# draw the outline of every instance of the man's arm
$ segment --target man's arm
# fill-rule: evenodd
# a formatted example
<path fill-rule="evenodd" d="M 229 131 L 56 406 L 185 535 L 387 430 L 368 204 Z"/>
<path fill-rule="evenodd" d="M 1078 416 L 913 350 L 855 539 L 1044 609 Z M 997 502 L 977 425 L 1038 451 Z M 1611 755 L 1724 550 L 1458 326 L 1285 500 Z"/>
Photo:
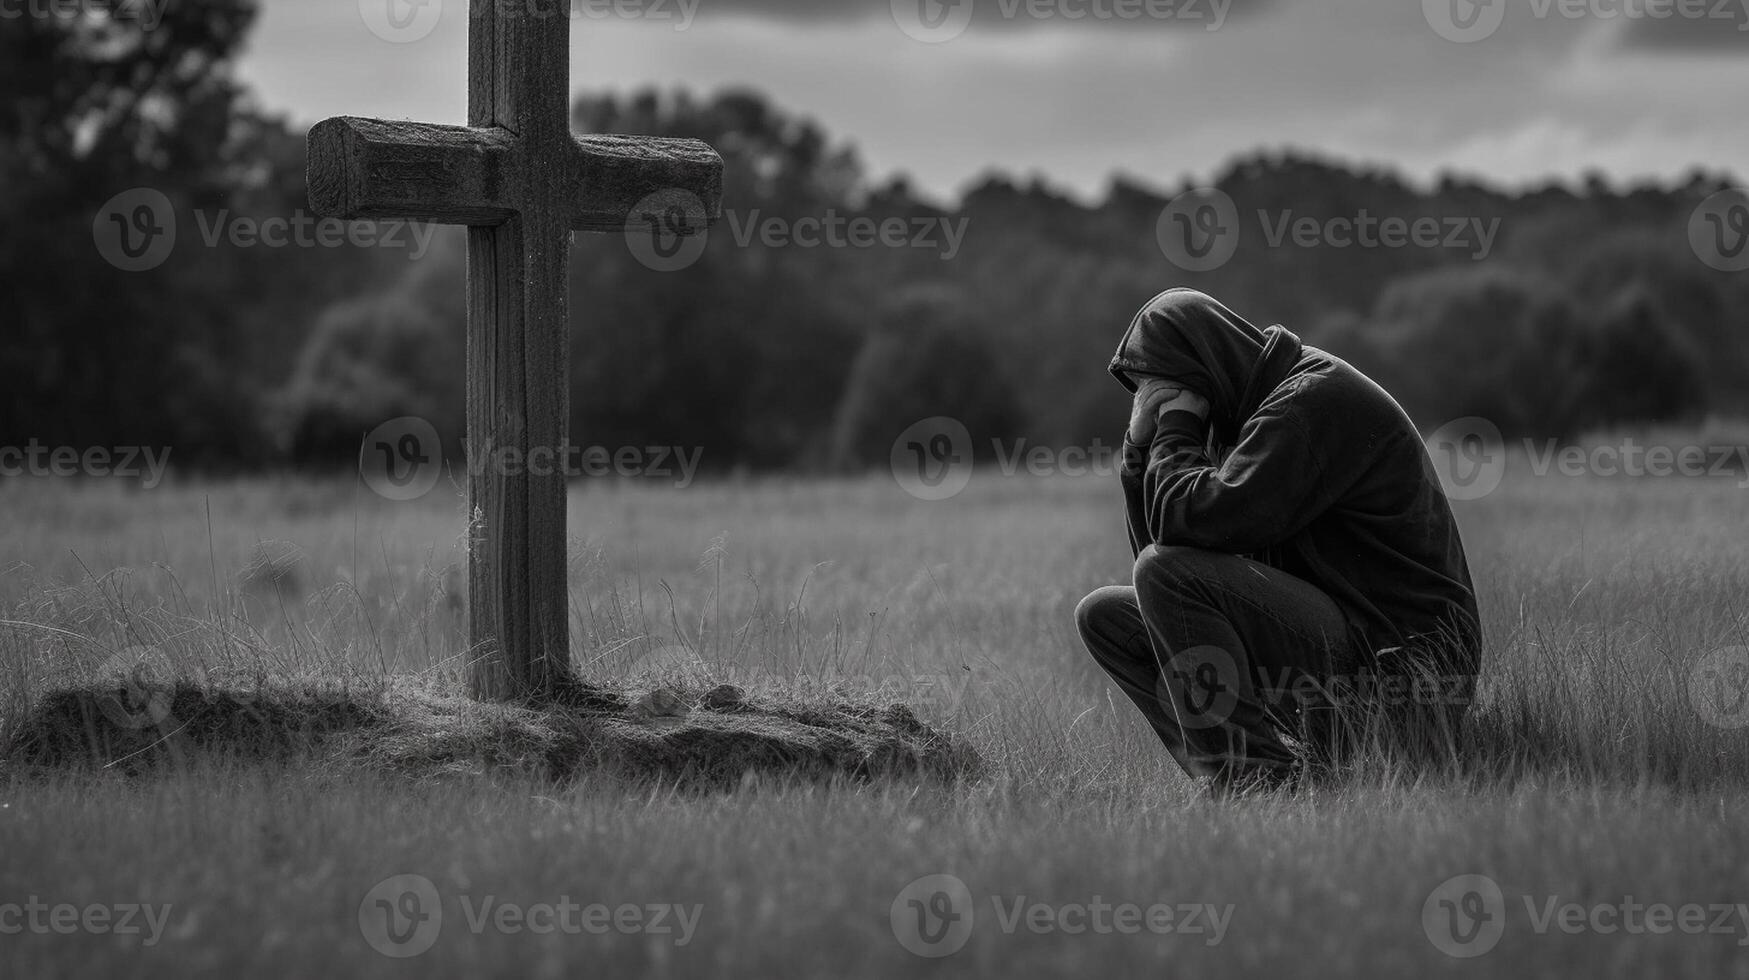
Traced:
<path fill-rule="evenodd" d="M 1187 411 L 1200 422 L 1207 419 L 1210 407 L 1206 399 L 1172 382 L 1159 378 L 1141 379 L 1132 403 L 1132 416 L 1123 441 L 1120 473 L 1126 504 L 1126 521 L 1133 554 L 1137 556 L 1154 540 L 1148 525 L 1147 510 L 1143 480 L 1148 464 L 1149 451 L 1162 419 L 1174 411 Z"/>
<path fill-rule="evenodd" d="M 1361 452 L 1344 452 L 1314 437 L 1296 414 L 1277 401 L 1245 423 L 1233 452 L 1217 467 L 1206 450 L 1206 422 L 1193 411 L 1165 404 L 1147 448 L 1126 437 L 1124 479 L 1133 546 L 1139 549 L 1149 544 L 1194 546 L 1231 553 L 1252 553 L 1276 544 L 1304 528 L 1343 496 L 1359 477 L 1366 463 Z"/>

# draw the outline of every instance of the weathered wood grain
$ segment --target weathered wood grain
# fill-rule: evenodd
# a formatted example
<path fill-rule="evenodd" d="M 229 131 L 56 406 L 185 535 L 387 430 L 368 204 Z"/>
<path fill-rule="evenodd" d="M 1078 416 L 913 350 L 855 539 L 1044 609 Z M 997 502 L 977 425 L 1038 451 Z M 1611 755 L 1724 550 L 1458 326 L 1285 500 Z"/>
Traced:
<path fill-rule="evenodd" d="M 647 197 L 658 192 L 685 191 L 697 198 L 701 208 L 699 223 L 687 225 L 686 232 L 702 232 L 721 212 L 723 166 L 721 158 L 709 145 L 697 140 L 591 135 L 575 139 L 576 152 L 566 182 L 573 207 L 569 217 L 570 228 L 589 231 L 618 231 L 625 228 L 634 206 Z"/>
<path fill-rule="evenodd" d="M 318 124 L 308 135 L 310 207 L 320 216 L 347 219 L 404 219 L 466 225 L 494 225 L 509 219 L 532 196 L 522 182 L 531 167 L 557 176 L 557 199 L 552 202 L 571 230 L 618 231 L 624 228 L 634 206 L 654 192 L 683 190 L 698 198 L 706 221 L 720 213 L 723 161 L 709 145 L 697 140 L 599 135 L 570 137 L 536 152 L 507 128 L 454 126 L 338 116 Z"/>
<path fill-rule="evenodd" d="M 516 212 L 520 194 L 514 182 L 515 137 L 505 129 L 449 126 L 339 116 L 320 123 L 308 133 L 308 178 L 310 206 L 319 216 L 346 219 L 408 219 L 450 224 L 487 225 L 504 221 Z"/>
<path fill-rule="evenodd" d="M 565 263 L 569 245 L 564 212 L 569 209 L 553 185 L 552 172 L 572 149 L 567 126 L 569 21 L 563 0 L 534 0 L 505 14 L 488 0 L 471 4 L 469 122 L 476 128 L 501 128 L 516 135 L 515 181 L 523 201 L 518 217 L 500 226 L 470 231 L 468 246 L 468 429 L 470 450 L 494 456 L 503 448 L 525 461 L 536 447 L 564 447 L 568 422 L 568 323 Z M 469 681 L 476 696 L 493 700 L 556 694 L 569 679 L 566 482 L 563 476 L 537 477 L 522 466 L 514 471 L 475 466 L 470 474 L 470 638 L 475 657 Z"/>

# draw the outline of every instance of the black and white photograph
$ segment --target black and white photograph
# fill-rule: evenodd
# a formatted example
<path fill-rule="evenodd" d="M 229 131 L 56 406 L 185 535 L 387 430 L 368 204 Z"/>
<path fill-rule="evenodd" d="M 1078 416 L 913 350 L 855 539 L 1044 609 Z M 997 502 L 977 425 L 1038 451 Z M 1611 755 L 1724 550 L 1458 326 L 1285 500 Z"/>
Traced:
<path fill-rule="evenodd" d="M 227 978 L 1575 977 L 1749 977 L 1749 0 L 0 0 L 0 977 Z"/>

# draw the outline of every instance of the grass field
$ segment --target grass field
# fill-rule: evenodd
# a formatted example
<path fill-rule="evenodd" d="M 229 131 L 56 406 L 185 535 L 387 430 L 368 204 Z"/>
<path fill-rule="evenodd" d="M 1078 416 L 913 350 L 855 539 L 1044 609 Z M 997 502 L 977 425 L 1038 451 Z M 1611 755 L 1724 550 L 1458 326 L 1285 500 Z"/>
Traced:
<path fill-rule="evenodd" d="M 586 674 L 651 683 L 675 671 L 908 701 L 924 719 L 966 733 L 997 768 L 979 784 L 750 785 L 708 794 L 587 777 L 561 786 L 493 770 L 424 777 L 311 764 L 200 758 L 141 777 L 106 771 L 0 770 L 0 958 L 5 976 L 890 976 L 898 974 L 1073 976 L 1749 975 L 1749 842 L 1739 810 L 1749 799 L 1749 744 L 1690 692 L 1741 678 L 1715 650 L 1742 643 L 1749 508 L 1735 479 L 1512 478 L 1492 497 L 1459 506 L 1487 626 L 1487 670 L 1462 765 L 1423 774 L 1380 764 L 1344 786 L 1225 803 L 1199 797 L 1077 644 L 1070 615 L 1082 593 L 1128 576 L 1116 487 L 1098 479 L 1023 479 L 987 473 L 951 502 L 916 502 L 887 479 L 701 485 L 686 491 L 581 488 L 572 496 L 574 650 Z M 193 677 L 265 680 L 316 673 L 357 685 L 460 685 L 463 506 L 447 489 L 414 504 L 389 504 L 342 480 L 277 479 L 131 490 L 118 483 L 0 483 L 0 647 L 5 657 L 2 735 L 41 691 L 100 672 L 116 651 L 150 647 Z M 370 941 L 410 885 L 396 875 L 423 875 L 441 895 L 442 924 L 424 955 L 393 960 Z M 1437 924 L 1504 928 L 1491 952 L 1465 959 L 1442 952 Z M 157 930 L 116 936 L 84 908 L 154 905 Z M 916 956 L 917 922 L 953 927 L 948 958 Z M 971 905 L 942 905 L 930 875 L 957 876 Z M 1445 885 L 1457 875 L 1487 875 L 1500 892 Z M 918 920 L 911 899 L 961 916 Z"/>

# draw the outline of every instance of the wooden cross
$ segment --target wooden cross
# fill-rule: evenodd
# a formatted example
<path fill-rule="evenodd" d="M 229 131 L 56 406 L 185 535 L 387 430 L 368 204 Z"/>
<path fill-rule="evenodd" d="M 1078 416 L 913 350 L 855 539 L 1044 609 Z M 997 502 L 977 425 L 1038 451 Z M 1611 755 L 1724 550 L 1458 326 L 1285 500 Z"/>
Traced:
<path fill-rule="evenodd" d="M 530 475 L 526 466 L 500 473 L 481 463 L 503 449 L 524 462 L 567 446 L 568 408 L 567 259 L 572 230 L 625 231 L 635 206 L 653 193 L 703 208 L 687 228 L 699 232 L 720 213 L 723 161 L 711 147 L 696 140 L 573 135 L 569 130 L 569 0 L 470 0 L 468 127 L 346 117 L 323 120 L 308 135 L 310 207 L 321 216 L 348 219 L 406 219 L 468 225 L 467 451 L 479 455 L 469 469 L 469 634 L 474 653 L 470 685 L 476 697 L 500 700 L 561 696 L 580 688 L 570 666 L 565 474 Z"/>

